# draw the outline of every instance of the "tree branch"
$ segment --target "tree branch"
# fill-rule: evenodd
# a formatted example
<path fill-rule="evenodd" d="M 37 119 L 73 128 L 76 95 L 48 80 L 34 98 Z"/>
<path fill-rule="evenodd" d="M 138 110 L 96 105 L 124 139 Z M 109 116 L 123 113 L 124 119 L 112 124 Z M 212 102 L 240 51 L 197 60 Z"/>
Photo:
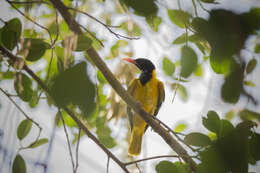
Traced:
<path fill-rule="evenodd" d="M 108 156 L 112 159 L 127 173 L 129 173 L 129 172 L 125 165 L 99 141 L 89 130 L 77 117 L 71 110 L 66 107 L 61 108 L 67 112 L 70 116 L 85 133 L 88 137 L 100 147 Z M 23 68 L 38 84 L 48 95 L 50 93 L 49 89 L 33 71 L 24 63 Z M 14 62 L 19 61 L 22 59 L 14 55 L 5 48 L 0 45 L 0 51 L 7 56 L 11 60 Z"/>
<path fill-rule="evenodd" d="M 148 114 L 141 106 L 137 101 L 133 99 L 121 85 L 117 79 L 116 79 L 112 73 L 98 54 L 92 46 L 91 48 L 87 50 L 88 55 L 105 77 L 109 83 L 112 87 L 123 100 L 138 114 L 153 128 L 155 132 L 157 132 L 172 149 L 187 163 L 188 163 L 192 171 L 195 171 L 196 167 L 196 164 L 193 159 L 189 156 L 187 152 L 163 127 L 152 118 L 152 115 Z M 78 34 L 82 34 L 82 32 L 80 28 L 80 26 L 75 20 L 69 12 L 67 7 L 59 0 L 50 0 L 54 6 L 60 13 L 61 15 L 67 23 L 69 27 L 74 33 Z"/>

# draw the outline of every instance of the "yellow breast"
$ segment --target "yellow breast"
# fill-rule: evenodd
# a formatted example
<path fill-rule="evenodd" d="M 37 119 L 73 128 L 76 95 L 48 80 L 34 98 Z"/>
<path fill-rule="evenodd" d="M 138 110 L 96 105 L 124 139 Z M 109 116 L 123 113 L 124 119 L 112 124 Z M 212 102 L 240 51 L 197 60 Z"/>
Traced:
<path fill-rule="evenodd" d="M 156 108 L 158 100 L 158 81 L 156 78 L 155 72 L 154 70 L 152 77 L 150 81 L 149 81 L 143 86 L 139 80 L 138 82 L 138 86 L 136 89 L 134 96 L 134 98 L 140 102 L 143 106 L 143 107 L 148 113 L 153 114 Z"/>

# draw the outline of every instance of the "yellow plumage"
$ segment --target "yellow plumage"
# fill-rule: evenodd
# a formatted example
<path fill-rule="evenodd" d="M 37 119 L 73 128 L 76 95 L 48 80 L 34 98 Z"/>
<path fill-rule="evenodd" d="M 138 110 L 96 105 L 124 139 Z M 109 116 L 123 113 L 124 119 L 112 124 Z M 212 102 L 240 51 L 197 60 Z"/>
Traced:
<path fill-rule="evenodd" d="M 156 74 L 154 69 L 152 73 L 152 78 L 144 85 L 142 85 L 139 79 L 134 79 L 130 84 L 128 88 L 128 92 L 138 101 L 142 104 L 144 110 L 152 115 L 156 115 L 161 105 L 164 100 L 165 95 L 164 92 L 164 87 L 163 83 L 156 78 Z M 147 128 L 147 124 L 146 123 L 140 116 L 135 113 L 134 114 L 128 106 L 128 114 L 130 122 L 131 130 L 131 134 L 129 147 L 128 154 L 132 156 L 136 156 L 140 154 L 142 142 L 142 137 L 144 133 Z"/>

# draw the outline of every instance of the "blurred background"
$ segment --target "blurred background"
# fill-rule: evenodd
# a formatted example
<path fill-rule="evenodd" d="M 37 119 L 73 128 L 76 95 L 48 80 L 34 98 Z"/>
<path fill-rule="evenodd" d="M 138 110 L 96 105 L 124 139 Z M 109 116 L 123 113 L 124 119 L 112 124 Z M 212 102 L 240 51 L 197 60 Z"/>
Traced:
<path fill-rule="evenodd" d="M 158 78 L 164 82 L 166 97 L 157 117 L 174 130 L 186 134 L 193 132 L 202 132 L 214 138 L 214 134 L 203 127 L 202 118 L 206 116 L 209 110 L 215 110 L 220 117 L 236 124 L 245 119 L 254 120 L 259 126 L 260 118 L 260 105 L 253 102 L 259 101 L 260 95 L 260 69 L 257 63 L 253 69 L 254 71 L 246 76 L 247 84 L 243 83 L 247 94 L 242 94 L 235 102 L 229 101 L 221 96 L 223 83 L 225 83 L 225 78 L 214 70 L 211 66 L 209 58 L 210 53 L 207 49 L 208 45 L 199 46 L 191 41 L 187 44 L 195 51 L 198 64 L 190 76 L 180 78 L 182 53 L 181 46 L 186 43 L 183 34 L 193 32 L 188 29 L 176 24 L 177 22 L 172 20 L 169 10 L 174 9 L 181 9 L 196 17 L 197 16 L 208 20 L 210 10 L 223 8 L 239 14 L 248 12 L 252 7 L 260 7 L 260 0 L 238 0 L 234 1 L 218 0 L 213 3 L 207 3 L 196 1 L 196 9 L 191 0 L 176 1 L 162 0 L 155 1 L 158 10 L 156 19 L 149 23 L 149 17 L 145 17 L 126 8 L 121 1 L 101 0 L 64 0 L 65 4 L 72 6 L 88 13 L 106 24 L 105 26 L 80 13 L 72 12 L 79 23 L 93 33 L 97 39 L 101 40 L 104 45 L 104 48 L 94 38 L 93 45 L 120 82 L 126 87 L 130 80 L 137 76 L 139 72 L 134 66 L 123 62 L 121 58 L 128 57 L 137 58 L 141 57 L 150 59 L 156 66 Z M 14 79 L 6 77 L 4 72 L 9 68 L 2 60 L 0 86 L 5 92 L 10 94 L 8 98 L 2 91 L 0 95 L 0 172 L 7 173 L 12 171 L 12 163 L 18 152 L 22 155 L 26 163 L 27 171 L 37 173 L 43 172 L 47 173 L 56 172 L 73 172 L 70 154 L 63 126 L 58 114 L 58 110 L 49 99 L 34 83 L 32 85 L 36 99 L 40 98 L 37 103 L 22 101 L 17 95 L 14 85 Z M 100 95 L 95 98 L 96 107 L 93 114 L 86 118 L 88 126 L 109 149 L 123 161 L 132 161 L 127 155 L 129 135 L 128 124 L 126 117 L 126 105 L 114 92 L 99 71 L 89 62 L 87 66 L 87 73 L 90 79 L 94 84 L 96 92 Z M 82 52 L 68 52 L 66 46 L 61 46 L 63 40 L 72 34 L 60 16 L 56 19 L 54 10 L 44 3 L 37 3 L 30 7 L 17 3 L 11 3 L 4 0 L 0 2 L 0 26 L 4 27 L 4 22 L 16 17 L 20 19 L 23 29 L 27 29 L 31 37 L 34 31 L 38 35 L 34 38 L 44 38 L 47 42 L 51 42 L 47 32 L 29 21 L 15 10 L 14 5 L 24 13 L 50 30 L 50 35 L 55 39 L 57 21 L 60 28 L 57 43 L 61 50 L 54 49 L 57 57 L 62 56 L 64 70 L 74 63 L 81 62 L 84 57 L 88 59 L 87 55 Z M 107 155 L 93 142 L 84 134 L 80 139 L 78 154 L 78 172 L 102 173 L 107 171 Z M 144 136 L 141 155 L 135 159 L 174 153 L 158 134 L 148 129 Z M 48 142 L 38 146 L 26 148 L 39 135 L 39 129 L 34 123 L 28 135 L 21 140 L 17 139 L 18 126 L 25 118 L 17 106 L 42 127 L 41 138 L 47 138 Z M 241 57 L 249 57 L 245 60 L 246 64 L 253 58 L 259 61 L 259 50 L 255 51 L 260 44 L 259 33 L 248 37 L 240 53 Z M 43 79 L 46 79 L 48 68 L 52 71 L 58 71 L 56 64 L 49 68 L 51 50 L 46 50 L 43 58 L 33 62 L 27 61 L 33 71 Z M 73 156 L 75 160 L 77 147 L 78 129 L 74 121 L 62 112 L 66 124 Z M 156 172 L 154 168 L 159 161 L 165 159 L 143 161 L 139 165 L 143 172 Z M 109 172 L 123 172 L 110 158 L 109 167 Z M 260 172 L 260 164 L 257 162 L 249 167 L 249 172 Z M 107 29 L 110 25 L 119 27 L 110 27 L 113 32 L 131 38 L 118 37 Z M 139 172 L 135 165 L 128 167 L 134 172 Z M 55 74 L 50 73 L 49 83 Z M 97 126 L 98 122 L 103 122 L 102 127 Z M 244 110 L 251 111 L 250 117 Z M 107 137 L 102 138 L 106 130 Z M 9 98 L 16 102 L 16 107 Z M 54 65 L 59 60 L 53 60 Z M 254 131 L 259 132 L 258 126 Z M 15 54 L 22 55 L 21 51 Z M 23 36 L 28 37 L 24 31 Z M 174 158 L 169 160 L 179 160 Z"/>

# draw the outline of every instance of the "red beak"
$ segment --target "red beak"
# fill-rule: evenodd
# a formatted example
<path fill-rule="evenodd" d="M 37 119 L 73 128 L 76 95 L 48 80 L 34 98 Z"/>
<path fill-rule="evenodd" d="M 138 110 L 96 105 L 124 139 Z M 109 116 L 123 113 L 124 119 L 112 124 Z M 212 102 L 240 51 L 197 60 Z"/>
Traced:
<path fill-rule="evenodd" d="M 123 58 L 123 60 L 127 61 L 133 64 L 136 64 L 136 61 L 134 59 L 128 58 Z"/>

